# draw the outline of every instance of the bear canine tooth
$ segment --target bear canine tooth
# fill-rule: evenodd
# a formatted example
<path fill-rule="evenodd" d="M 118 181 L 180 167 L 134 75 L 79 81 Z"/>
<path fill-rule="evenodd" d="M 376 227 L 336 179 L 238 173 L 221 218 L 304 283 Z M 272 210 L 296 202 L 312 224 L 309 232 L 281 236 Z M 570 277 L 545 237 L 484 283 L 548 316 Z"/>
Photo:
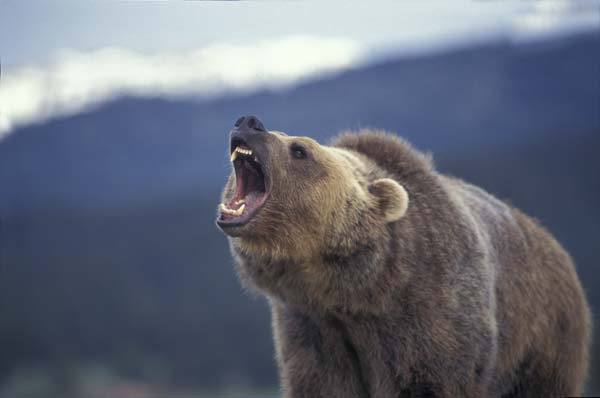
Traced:
<path fill-rule="evenodd" d="M 223 203 L 222 202 L 219 206 L 220 211 L 223 213 L 229 214 L 237 216 L 241 215 L 243 213 L 245 206 L 245 204 L 242 204 L 242 206 L 236 210 L 232 209 L 231 209 L 228 207 Z"/>
<path fill-rule="evenodd" d="M 234 212 L 235 215 L 241 215 L 243 212 L 245 208 L 245 204 L 242 204 L 242 206 L 236 210 Z"/>
<path fill-rule="evenodd" d="M 238 216 L 242 214 L 245 207 L 245 205 L 244 203 L 241 207 L 236 210 L 230 209 L 229 210 L 229 214 L 231 214 L 237 216 Z"/>
<path fill-rule="evenodd" d="M 237 157 L 238 153 L 237 150 L 234 150 L 231 155 L 231 162 L 234 162 Z"/>

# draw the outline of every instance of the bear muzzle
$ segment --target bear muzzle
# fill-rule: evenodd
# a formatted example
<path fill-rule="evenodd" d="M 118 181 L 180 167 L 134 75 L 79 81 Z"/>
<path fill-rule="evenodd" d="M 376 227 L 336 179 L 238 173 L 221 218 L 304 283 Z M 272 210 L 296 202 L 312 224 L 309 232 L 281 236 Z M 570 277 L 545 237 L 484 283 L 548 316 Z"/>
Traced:
<path fill-rule="evenodd" d="M 234 128 L 230 134 L 230 157 L 235 173 L 235 192 L 232 198 L 228 198 L 219 205 L 219 214 L 216 221 L 218 226 L 226 233 L 231 235 L 249 222 L 264 204 L 269 194 L 269 184 L 265 159 L 268 155 L 267 142 L 269 135 L 262 122 L 254 116 L 244 116 L 237 120 Z"/>

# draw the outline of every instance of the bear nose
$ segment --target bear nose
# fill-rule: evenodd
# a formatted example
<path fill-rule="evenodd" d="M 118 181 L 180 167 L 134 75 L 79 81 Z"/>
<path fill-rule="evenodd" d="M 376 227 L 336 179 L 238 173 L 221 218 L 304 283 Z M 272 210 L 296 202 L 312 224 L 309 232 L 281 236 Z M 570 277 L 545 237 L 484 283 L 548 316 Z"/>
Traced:
<path fill-rule="evenodd" d="M 268 151 L 267 146 L 267 142 L 272 142 L 272 138 L 262 122 L 255 116 L 247 115 L 237 119 L 235 126 L 230 133 L 230 141 L 231 151 L 233 151 L 237 145 L 244 144 L 257 153 L 260 158 L 262 153 L 262 159 L 266 159 Z"/>
<path fill-rule="evenodd" d="M 267 132 L 263 124 L 256 116 L 252 115 L 246 115 L 248 116 L 243 116 L 238 119 L 235 124 L 235 128 L 237 128 L 240 132 L 245 131 L 249 131 L 249 132 L 253 130 L 257 132 Z"/>

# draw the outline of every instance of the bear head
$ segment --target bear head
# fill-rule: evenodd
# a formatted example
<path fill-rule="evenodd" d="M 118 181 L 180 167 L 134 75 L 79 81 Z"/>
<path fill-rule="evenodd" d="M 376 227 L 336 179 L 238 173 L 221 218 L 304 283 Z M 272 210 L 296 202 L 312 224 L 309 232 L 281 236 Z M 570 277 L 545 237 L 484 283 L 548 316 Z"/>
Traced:
<path fill-rule="evenodd" d="M 322 145 L 308 137 L 290 136 L 280 132 L 268 131 L 256 116 L 240 117 L 231 132 L 229 150 L 233 169 L 224 189 L 216 223 L 230 238 L 230 244 L 242 279 L 260 290 L 288 299 L 299 293 L 290 290 L 303 290 L 302 297 L 294 297 L 303 302 L 320 297 L 333 285 L 346 290 L 348 296 L 379 275 L 377 268 L 383 261 L 389 245 L 389 224 L 401 219 L 408 210 L 409 198 L 406 189 L 366 156 L 348 149 Z M 335 295 L 343 300 L 343 293 L 338 291 Z M 331 305 L 341 305 L 336 298 Z"/>

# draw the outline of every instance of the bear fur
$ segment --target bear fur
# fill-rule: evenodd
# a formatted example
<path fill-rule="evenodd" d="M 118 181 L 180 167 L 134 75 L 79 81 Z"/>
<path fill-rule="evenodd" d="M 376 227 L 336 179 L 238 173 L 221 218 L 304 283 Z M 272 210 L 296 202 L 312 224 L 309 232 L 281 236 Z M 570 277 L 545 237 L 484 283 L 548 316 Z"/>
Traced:
<path fill-rule="evenodd" d="M 510 397 L 556 397 L 581 395 L 584 384 L 591 324 L 588 307 L 571 259 L 552 236 L 534 220 L 473 185 L 437 172 L 429 157 L 417 151 L 400 138 L 386 133 L 366 130 L 341 135 L 326 147 L 307 137 L 293 137 L 265 130 L 261 139 L 265 150 L 265 168 L 270 180 L 270 194 L 262 207 L 246 225 L 228 230 L 230 246 L 242 284 L 266 296 L 271 308 L 276 355 L 285 398 Z M 236 183 L 234 172 L 224 190 L 223 203 L 232 197 Z M 307 156 L 297 160 L 289 149 L 300 144 Z"/>

